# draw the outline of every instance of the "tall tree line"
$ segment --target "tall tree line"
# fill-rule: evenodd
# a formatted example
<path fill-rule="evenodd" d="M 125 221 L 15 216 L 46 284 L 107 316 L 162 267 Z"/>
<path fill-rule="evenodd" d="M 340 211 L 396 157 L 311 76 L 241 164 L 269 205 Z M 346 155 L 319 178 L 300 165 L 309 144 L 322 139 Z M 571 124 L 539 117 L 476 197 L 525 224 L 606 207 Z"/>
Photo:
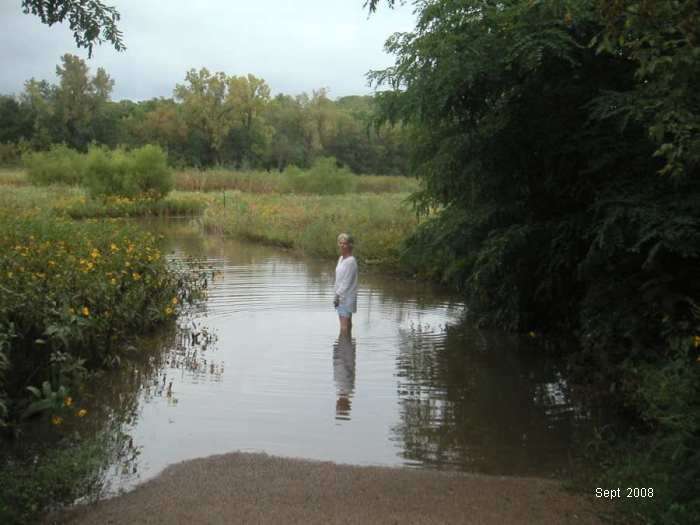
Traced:
<path fill-rule="evenodd" d="M 56 69 L 58 84 L 52 84 L 44 80 L 29 79 L 18 96 L 0 94 L 0 161 L 26 149 L 41 150 L 60 142 L 83 152 L 92 143 L 114 147 L 118 146 L 135 147 L 145 144 L 158 144 L 166 150 L 172 163 L 184 166 L 220 166 L 273 169 L 281 169 L 290 164 L 306 168 L 318 157 L 331 156 L 357 173 L 404 174 L 408 131 L 400 126 L 375 126 L 375 100 L 369 96 L 351 96 L 332 101 L 326 89 L 315 90 L 310 94 L 272 96 L 270 88 L 264 80 L 251 74 L 238 76 L 201 69 L 187 71 L 183 83 L 175 85 L 172 98 L 158 98 L 140 102 L 111 100 L 114 81 L 102 67 L 92 75 L 83 59 L 66 53 Z"/>

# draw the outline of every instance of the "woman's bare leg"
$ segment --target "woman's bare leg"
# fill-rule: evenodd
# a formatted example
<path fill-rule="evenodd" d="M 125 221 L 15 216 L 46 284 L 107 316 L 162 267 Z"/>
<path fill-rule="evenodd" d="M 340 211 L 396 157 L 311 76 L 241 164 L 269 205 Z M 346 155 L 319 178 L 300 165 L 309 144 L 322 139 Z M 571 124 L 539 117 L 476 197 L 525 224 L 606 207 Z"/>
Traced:
<path fill-rule="evenodd" d="M 350 333 L 351 323 L 350 318 L 348 317 L 339 316 L 340 326 L 340 333 L 343 335 L 347 335 Z"/>

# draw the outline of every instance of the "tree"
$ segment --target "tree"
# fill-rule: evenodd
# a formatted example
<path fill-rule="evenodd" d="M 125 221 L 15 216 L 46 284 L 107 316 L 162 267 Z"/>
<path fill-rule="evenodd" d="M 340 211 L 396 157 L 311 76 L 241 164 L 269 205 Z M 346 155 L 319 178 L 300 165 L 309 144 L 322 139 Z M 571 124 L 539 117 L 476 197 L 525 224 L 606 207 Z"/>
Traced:
<path fill-rule="evenodd" d="M 46 80 L 38 81 L 33 78 L 25 82 L 25 88 L 23 92 L 20 96 L 20 102 L 29 114 L 32 122 L 32 144 L 34 148 L 41 149 L 47 149 L 52 143 L 61 141 L 59 127 L 56 122 L 54 107 L 56 92 L 56 86 L 50 85 Z"/>
<path fill-rule="evenodd" d="M 96 75 L 92 78 L 89 77 L 89 70 L 84 60 L 74 55 L 66 54 L 61 58 L 62 64 L 56 67 L 56 73 L 59 78 L 59 85 L 55 91 L 54 108 L 55 115 L 62 128 L 62 136 L 59 141 L 64 141 L 72 147 L 82 150 L 86 149 L 89 142 L 97 139 L 96 132 L 97 122 L 105 116 L 104 112 L 112 90 L 114 82 L 102 68 L 98 68 Z"/>
<path fill-rule="evenodd" d="M 412 145 L 412 169 L 424 182 L 424 191 L 415 197 L 420 210 L 431 215 L 408 242 L 404 261 L 418 272 L 435 275 L 463 289 L 473 321 L 513 330 L 559 332 L 576 338 L 579 346 L 570 361 L 586 365 L 587 375 L 618 390 L 620 405 L 637 416 L 639 442 L 625 450 L 645 449 L 625 462 L 624 480 L 653 479 L 660 497 L 653 502 L 656 523 L 695 523 L 700 512 L 700 499 L 687 483 L 700 477 L 700 366 L 700 169 L 700 101 L 697 86 L 700 81 L 700 5 L 694 1 L 574 0 L 426 0 L 419 2 L 416 30 L 390 37 L 386 48 L 397 56 L 393 67 L 372 74 L 372 78 L 387 90 L 377 95 L 384 120 L 411 124 L 418 134 Z"/>
<path fill-rule="evenodd" d="M 89 57 L 92 57 L 94 43 L 100 44 L 106 41 L 110 42 L 118 52 L 126 49 L 122 39 L 122 33 L 116 25 L 121 17 L 114 7 L 108 6 L 99 0 L 22 0 L 22 7 L 25 14 L 32 14 L 38 16 L 43 23 L 50 26 L 56 23 L 62 23 L 67 19 L 78 48 L 87 48 Z"/>
<path fill-rule="evenodd" d="M 257 164 L 265 155 L 271 139 L 272 132 L 266 124 L 263 118 L 264 111 L 270 100 L 270 88 L 264 80 L 249 74 L 245 76 L 237 76 L 229 77 L 227 81 L 228 92 L 227 101 L 234 109 L 235 122 L 229 134 L 229 145 L 231 146 L 232 160 L 239 165 L 243 162 L 250 164 Z"/>
<path fill-rule="evenodd" d="M 381 0 L 366 0 L 364 3 L 364 7 L 368 9 L 371 14 L 376 11 L 377 7 Z M 394 0 L 386 0 L 387 6 L 393 8 L 397 2 Z M 400 0 L 399 3 L 404 4 L 406 0 Z"/>
<path fill-rule="evenodd" d="M 267 106 L 264 117 L 272 131 L 268 153 L 268 166 L 273 166 L 281 172 L 290 163 L 301 167 L 304 162 L 304 142 L 303 109 L 298 99 L 289 95 L 278 94 Z"/>
<path fill-rule="evenodd" d="M 0 144 L 5 143 L 16 143 L 22 140 L 27 141 L 31 139 L 33 132 L 33 124 L 31 114 L 26 107 L 21 104 L 19 100 L 12 96 L 0 95 Z"/>
<path fill-rule="evenodd" d="M 209 151 L 205 160 L 205 164 L 221 162 L 223 146 L 234 124 L 234 110 L 231 100 L 227 99 L 228 89 L 228 81 L 226 75 L 222 72 L 211 74 L 205 67 L 198 71 L 192 69 L 186 73 L 186 84 L 178 84 L 174 90 L 175 98 L 182 103 L 185 119 L 191 131 L 199 133 L 205 141 Z"/>

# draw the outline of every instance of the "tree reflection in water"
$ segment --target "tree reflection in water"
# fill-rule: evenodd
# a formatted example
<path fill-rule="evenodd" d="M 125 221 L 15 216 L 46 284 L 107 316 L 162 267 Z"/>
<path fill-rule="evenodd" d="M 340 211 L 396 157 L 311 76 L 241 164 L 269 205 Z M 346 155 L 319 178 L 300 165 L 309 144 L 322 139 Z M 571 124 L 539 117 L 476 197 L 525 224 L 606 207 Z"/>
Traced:
<path fill-rule="evenodd" d="M 576 394 L 564 378 L 562 362 L 547 359 L 514 336 L 484 332 L 470 328 L 465 324 L 452 327 L 419 325 L 400 330 L 400 349 L 397 359 L 397 384 L 400 408 L 400 422 L 392 428 L 394 439 L 401 444 L 403 457 L 411 463 L 485 473 L 555 475 L 567 468 L 568 454 L 590 415 L 575 398 Z"/>
<path fill-rule="evenodd" d="M 130 433 L 138 419 L 141 405 L 163 397 L 169 405 L 177 404 L 178 400 L 171 375 L 176 370 L 184 370 L 190 373 L 208 375 L 210 380 L 221 381 L 224 371 L 224 365 L 211 360 L 210 354 L 216 349 L 217 338 L 202 321 L 198 321 L 186 313 L 175 324 L 140 342 L 138 350 L 130 359 L 123 359 L 119 369 L 104 373 L 95 379 L 89 389 L 91 400 L 89 407 L 89 425 L 84 428 L 86 434 L 106 436 L 110 444 L 105 450 L 103 481 L 100 493 L 105 494 L 114 493 L 114 487 L 130 485 L 129 480 L 137 480 L 139 473 L 140 447 Z"/>

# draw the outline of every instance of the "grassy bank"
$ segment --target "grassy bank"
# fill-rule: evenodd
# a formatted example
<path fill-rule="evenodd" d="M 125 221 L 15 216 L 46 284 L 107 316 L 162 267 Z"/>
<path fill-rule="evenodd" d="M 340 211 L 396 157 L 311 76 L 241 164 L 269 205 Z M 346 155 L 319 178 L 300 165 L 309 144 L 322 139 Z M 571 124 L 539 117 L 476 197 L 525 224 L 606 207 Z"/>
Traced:
<path fill-rule="evenodd" d="M 96 368 L 112 362 L 131 335 L 145 332 L 175 316 L 183 301 L 192 299 L 195 284 L 165 261 L 157 247 L 157 239 L 134 226 L 111 222 L 75 222 L 47 216 L 14 217 L 5 215 L 0 217 L 0 271 L 3 292 L 0 296 L 0 350 L 9 362 L 9 370 L 0 386 L 6 392 L 8 420 L 22 419 L 36 413 L 63 408 L 63 398 L 70 396 L 73 387 L 79 386 L 81 373 L 86 369 Z M 30 396 L 26 390 L 29 385 L 39 389 Z"/>
<path fill-rule="evenodd" d="M 208 207 L 202 218 L 205 228 L 209 231 L 251 240 L 274 244 L 296 249 L 308 254 L 328 258 L 337 257 L 336 236 L 341 232 L 350 232 L 356 239 L 356 253 L 361 261 L 388 269 L 396 269 L 401 241 L 417 226 L 417 218 L 405 201 L 407 194 L 323 196 L 275 195 L 254 195 L 238 192 L 227 195 L 225 207 L 222 201 L 217 201 Z"/>
<path fill-rule="evenodd" d="M 347 230 L 357 238 L 356 253 L 364 263 L 394 270 L 398 262 L 400 245 L 404 238 L 414 230 L 418 222 L 415 214 L 406 202 L 407 193 L 398 193 L 327 195 L 311 195 L 248 193 L 237 191 L 211 192 L 173 192 L 163 199 L 109 197 L 97 199 L 91 198 L 80 187 L 55 185 L 46 187 L 7 187 L 0 194 L 0 208 L 7 210 L 22 210 L 32 216 L 49 216 L 67 219 L 89 219 L 152 216 L 185 215 L 202 215 L 202 221 L 207 231 L 297 249 L 311 255 L 327 258 L 335 257 L 337 251 L 335 241 L 337 234 Z"/>
<path fill-rule="evenodd" d="M 182 215 L 200 215 L 213 197 L 197 193 L 173 192 L 160 200 L 146 197 L 134 198 L 116 196 L 100 198 L 90 198 L 82 188 L 75 186 L 55 185 L 38 187 L 34 186 L 6 187 L 0 193 L 0 207 L 7 210 L 25 210 L 36 214 L 43 213 L 76 219 L 111 217 L 128 217 Z"/>
<path fill-rule="evenodd" d="M 167 263 L 158 248 L 158 240 L 135 225 L 111 219 L 79 221 L 71 220 L 66 211 L 74 201 L 85 198 L 77 188 L 7 188 L 0 195 L 0 385 L 0 523 L 25 523 L 34 520 L 48 506 L 73 501 L 95 483 L 104 449 L 100 443 L 77 440 L 76 433 L 91 416 L 85 406 L 85 382 L 102 368 L 118 366 L 137 338 L 174 319 L 183 305 L 198 299 L 203 290 L 205 276 Z M 27 458 L 10 453 L 20 434 L 24 441 L 47 441 Z"/>
<path fill-rule="evenodd" d="M 232 191 L 236 190 L 248 193 L 287 193 L 291 191 L 285 184 L 284 176 L 276 171 L 271 172 L 263 171 L 239 171 L 224 169 L 211 169 L 205 170 L 187 169 L 174 172 L 175 189 L 184 192 L 199 192 Z M 367 175 L 355 175 L 353 192 L 360 193 L 409 193 L 417 190 L 418 186 L 417 179 L 399 176 Z M 30 184 L 26 170 L 19 168 L 0 168 L 0 186 L 26 186 Z"/>
<path fill-rule="evenodd" d="M 30 184 L 26 174 L 25 170 L 18 168 L 0 168 L 0 186 L 24 186 Z"/>
<path fill-rule="evenodd" d="M 260 171 L 236 171 L 220 169 L 211 169 L 209 170 L 183 170 L 175 173 L 175 188 L 182 191 L 200 191 L 205 192 L 212 191 L 235 190 L 247 193 L 292 193 L 293 189 L 289 185 L 283 173 Z M 358 193 L 405 193 L 415 191 L 418 186 L 416 179 L 398 176 L 354 175 L 351 191 Z"/>

